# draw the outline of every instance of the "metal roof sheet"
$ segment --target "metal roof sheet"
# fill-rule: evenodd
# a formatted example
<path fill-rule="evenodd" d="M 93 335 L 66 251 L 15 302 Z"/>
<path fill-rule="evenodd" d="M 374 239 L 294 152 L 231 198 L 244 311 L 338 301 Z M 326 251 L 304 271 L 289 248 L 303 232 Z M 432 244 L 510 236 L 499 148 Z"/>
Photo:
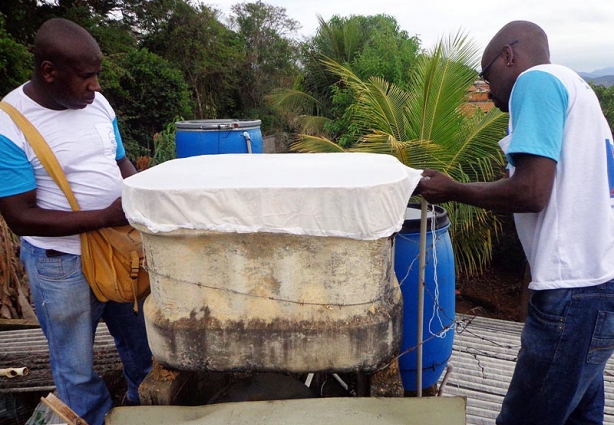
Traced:
<path fill-rule="evenodd" d="M 510 382 L 516 362 L 516 358 L 520 345 L 520 335 L 523 327 L 523 323 L 457 314 L 457 326 L 452 354 L 449 363 L 453 367 L 443 391 L 443 396 L 464 396 L 467 400 L 466 423 L 470 425 L 493 425 L 501 407 L 502 401 Z M 612 357 L 607 364 L 604 376 L 606 400 L 604 424 L 614 424 L 614 360 Z"/>
<path fill-rule="evenodd" d="M 493 425 L 512 376 L 520 343 L 520 335 L 523 323 L 456 314 L 457 325 L 453 350 L 449 363 L 453 367 L 443 391 L 443 396 L 464 396 L 467 400 L 466 423 L 470 425 Z M 0 360 L 7 355 L 41 356 L 45 363 L 49 358 L 36 353 L 48 352 L 46 341 L 40 330 L 8 331 L 0 332 Z M 103 363 L 111 363 L 107 367 L 119 363 L 112 338 L 102 323 L 97 329 L 95 348 L 97 366 L 103 367 Z M 612 357 L 607 363 L 604 376 L 606 401 L 604 424 L 614 425 L 614 360 Z M 26 384 L 21 389 L 13 380 L 12 385 L 0 385 L 0 392 L 40 390 L 42 387 L 33 388 Z M 49 390 L 53 390 L 53 382 L 37 383 Z M 35 369 L 45 369 L 47 364 L 40 364 Z M 37 370 L 32 370 L 30 374 L 35 375 Z"/>

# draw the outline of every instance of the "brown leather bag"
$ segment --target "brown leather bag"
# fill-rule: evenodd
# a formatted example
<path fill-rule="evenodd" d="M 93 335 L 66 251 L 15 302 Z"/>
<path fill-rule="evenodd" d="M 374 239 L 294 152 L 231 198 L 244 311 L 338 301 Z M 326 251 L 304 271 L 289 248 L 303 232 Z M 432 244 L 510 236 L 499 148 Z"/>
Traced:
<path fill-rule="evenodd" d="M 149 276 L 145 264 L 145 257 L 140 232 L 129 225 L 120 227 L 99 229 L 80 234 L 82 266 L 84 275 L 97 299 L 103 302 L 109 301 L 122 302 L 134 302 L 134 309 L 138 312 L 138 300 L 145 298 L 150 292 Z M 62 169 L 54 154 L 36 128 L 17 110 L 8 103 L 0 102 L 0 108 L 9 114 L 21 130 L 44 167 L 65 194 L 73 210 L 80 211 L 79 206 Z"/>
<path fill-rule="evenodd" d="M 82 264 L 83 272 L 89 284 L 97 299 L 101 301 L 134 302 L 135 311 L 138 311 L 138 301 L 150 293 L 149 275 L 145 268 L 145 260 L 140 232 L 130 225 L 121 227 L 104 228 L 80 234 L 82 257 Z"/>

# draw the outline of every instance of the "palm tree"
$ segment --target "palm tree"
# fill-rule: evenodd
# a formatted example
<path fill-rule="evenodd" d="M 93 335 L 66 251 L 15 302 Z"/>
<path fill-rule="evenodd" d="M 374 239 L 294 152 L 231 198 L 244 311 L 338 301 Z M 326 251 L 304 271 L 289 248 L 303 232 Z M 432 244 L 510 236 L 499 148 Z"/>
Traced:
<path fill-rule="evenodd" d="M 466 99 L 468 88 L 475 82 L 478 51 L 465 35 L 459 32 L 456 36 L 440 41 L 434 49 L 419 58 L 406 91 L 376 76 L 362 80 L 346 67 L 332 60 L 324 60 L 325 66 L 339 77 L 341 84 L 349 88 L 355 97 L 349 111 L 359 137 L 348 150 L 322 135 L 298 134 L 292 149 L 299 152 L 327 152 L 348 151 L 384 153 L 393 155 L 408 166 L 419 169 L 430 168 L 439 170 L 462 182 L 489 181 L 502 177 L 503 169 L 503 157 L 496 142 L 505 134 L 507 116 L 495 108 L 484 114 L 480 109 L 470 110 Z M 493 238 L 500 226 L 495 215 L 488 211 L 461 204 L 449 203 L 445 205 L 452 224 L 450 229 L 459 271 L 469 274 L 480 272 L 491 259 Z"/>
<path fill-rule="evenodd" d="M 420 49 L 420 43 L 418 37 L 410 37 L 406 31 L 402 31 L 394 18 L 382 14 L 373 16 L 364 16 L 356 15 L 345 17 L 333 16 L 328 22 L 318 16 L 319 26 L 314 37 L 302 44 L 300 59 L 302 71 L 295 83 L 294 89 L 279 89 L 271 98 L 274 106 L 283 111 L 294 110 L 297 119 L 294 123 L 301 133 L 325 135 L 333 139 L 341 146 L 350 146 L 357 136 L 346 112 L 348 107 L 353 101 L 353 97 L 343 85 L 338 85 L 339 77 L 327 67 L 323 59 L 333 61 L 346 67 L 362 78 L 377 75 L 403 87 L 407 81 L 408 70 L 412 68 Z"/>

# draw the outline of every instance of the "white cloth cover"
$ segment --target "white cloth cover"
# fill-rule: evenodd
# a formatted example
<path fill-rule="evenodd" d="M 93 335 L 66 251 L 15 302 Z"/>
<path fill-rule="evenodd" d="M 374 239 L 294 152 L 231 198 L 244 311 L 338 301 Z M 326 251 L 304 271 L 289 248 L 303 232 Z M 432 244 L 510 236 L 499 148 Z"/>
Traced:
<path fill-rule="evenodd" d="M 171 160 L 125 179 L 122 197 L 124 210 L 131 224 L 143 226 L 153 233 L 173 231 L 179 229 L 191 229 L 221 232 L 250 233 L 263 232 L 373 240 L 391 235 L 401 228 L 410 196 L 420 180 L 421 171 L 408 168 L 391 155 L 360 153 L 324 153 L 320 154 L 237 154 L 207 155 Z"/>

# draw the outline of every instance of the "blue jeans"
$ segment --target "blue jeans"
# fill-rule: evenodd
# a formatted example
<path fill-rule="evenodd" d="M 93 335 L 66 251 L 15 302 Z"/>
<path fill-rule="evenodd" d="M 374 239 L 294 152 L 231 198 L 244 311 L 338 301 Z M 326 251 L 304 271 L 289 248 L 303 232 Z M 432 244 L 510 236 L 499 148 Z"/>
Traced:
<path fill-rule="evenodd" d="M 95 297 L 82 273 L 80 256 L 67 254 L 47 258 L 45 250 L 36 247 L 21 239 L 21 259 L 27 271 L 36 312 L 42 330 L 48 341 L 52 374 L 60 399 L 64 402 L 90 425 L 104 425 L 104 416 L 112 407 L 111 397 L 102 379 L 93 371 L 93 346 L 95 331 L 100 319 L 104 320 L 114 340 L 123 365 L 123 371 L 128 384 L 127 400 L 138 405 L 138 387 L 152 367 L 152 356 L 147 340 L 141 302 L 138 315 L 134 313 L 132 303 L 99 302 Z"/>
<path fill-rule="evenodd" d="M 614 350 L 614 280 L 600 285 L 584 288 L 535 291 L 531 296 L 527 318 L 521 337 L 521 347 L 515 371 L 496 423 L 500 425 L 531 424 L 549 425 L 562 424 L 602 424 L 604 417 L 604 384 L 603 377 L 605 365 Z"/>

